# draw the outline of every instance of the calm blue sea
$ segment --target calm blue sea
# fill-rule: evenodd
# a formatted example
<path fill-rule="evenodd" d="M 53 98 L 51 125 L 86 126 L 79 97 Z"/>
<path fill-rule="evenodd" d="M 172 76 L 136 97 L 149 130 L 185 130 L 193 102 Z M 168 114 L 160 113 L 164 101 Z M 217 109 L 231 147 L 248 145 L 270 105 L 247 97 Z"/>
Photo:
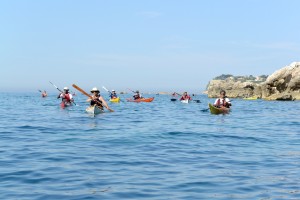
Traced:
<path fill-rule="evenodd" d="M 87 105 L 85 96 L 78 94 L 75 98 L 77 105 L 64 110 L 61 109 L 54 93 L 45 99 L 41 98 L 39 93 L 0 93 L 0 199 L 7 200 L 37 200 L 126 199 L 216 199 L 220 200 L 235 199 L 300 199 L 300 101 L 286 102 L 257 100 L 253 101 L 234 99 L 232 113 L 225 115 L 215 115 L 201 111 L 208 107 L 206 103 L 215 101 L 204 96 L 197 96 L 201 103 L 183 104 L 179 102 L 171 102 L 169 96 L 163 95 L 155 96 L 153 103 L 141 103 L 123 102 L 109 105 L 115 112 L 101 114 L 93 117 L 84 112 Z M 129 96 L 120 96 L 123 100 Z"/>

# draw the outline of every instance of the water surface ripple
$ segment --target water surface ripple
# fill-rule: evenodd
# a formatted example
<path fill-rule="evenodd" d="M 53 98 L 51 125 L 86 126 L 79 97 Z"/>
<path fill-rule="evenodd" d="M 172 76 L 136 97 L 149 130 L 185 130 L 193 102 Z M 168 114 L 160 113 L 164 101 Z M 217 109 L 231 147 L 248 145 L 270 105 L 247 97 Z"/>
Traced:
<path fill-rule="evenodd" d="M 54 94 L 44 99 L 37 94 L 24 94 L 0 93 L 0 185 L 0 199 L 50 200 L 55 199 L 162 199 L 300 199 L 300 101 L 281 102 L 257 100 L 257 101 L 234 100 L 232 112 L 227 115 L 212 115 L 208 112 L 200 111 L 207 108 L 207 103 L 214 101 L 204 96 L 198 96 L 202 103 L 184 104 L 170 101 L 168 96 L 160 95 L 151 103 L 142 103 L 122 102 L 118 104 L 109 104 L 116 112 L 102 114 L 94 117 L 85 113 L 86 104 L 84 95 L 76 96 L 77 105 L 64 110 L 60 109 L 59 102 Z M 123 101 L 128 96 L 123 95 Z"/>

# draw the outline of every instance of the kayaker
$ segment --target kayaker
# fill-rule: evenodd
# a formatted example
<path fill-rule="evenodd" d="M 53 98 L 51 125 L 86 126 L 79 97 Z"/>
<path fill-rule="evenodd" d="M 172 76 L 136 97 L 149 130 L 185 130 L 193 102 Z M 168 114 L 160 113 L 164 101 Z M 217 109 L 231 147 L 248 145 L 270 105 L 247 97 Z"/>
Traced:
<path fill-rule="evenodd" d="M 139 92 L 138 90 L 137 90 L 134 95 L 134 97 L 133 95 L 134 100 L 141 99 L 142 97 L 142 96 Z"/>
<path fill-rule="evenodd" d="M 230 108 L 231 104 L 232 105 L 229 99 L 226 95 L 226 92 L 223 90 L 221 90 L 220 93 L 220 98 L 216 99 L 214 105 L 214 106 L 219 108 L 223 107 Z"/>
<path fill-rule="evenodd" d="M 186 93 L 188 92 L 184 92 L 180 99 L 180 101 L 183 100 L 189 100 L 189 101 L 193 99 Z"/>
<path fill-rule="evenodd" d="M 47 92 L 44 90 L 41 95 L 43 96 L 41 97 L 47 97 Z"/>
<path fill-rule="evenodd" d="M 74 101 L 72 94 L 69 93 L 69 89 L 68 87 L 64 87 L 63 90 L 64 90 L 63 92 L 59 94 L 57 98 L 62 98 L 62 103 L 63 101 L 65 105 L 70 105 L 72 101 L 73 103 Z"/>
<path fill-rule="evenodd" d="M 117 95 L 115 90 L 112 90 L 111 94 L 110 92 L 110 98 L 112 99 L 116 99 L 117 97 Z"/>
<path fill-rule="evenodd" d="M 90 91 L 92 94 L 92 98 L 88 98 L 87 101 L 90 102 L 91 107 L 92 106 L 96 104 L 99 108 L 103 110 L 103 107 L 108 108 L 106 109 L 111 110 L 104 99 L 100 94 L 100 91 L 95 87 Z"/>

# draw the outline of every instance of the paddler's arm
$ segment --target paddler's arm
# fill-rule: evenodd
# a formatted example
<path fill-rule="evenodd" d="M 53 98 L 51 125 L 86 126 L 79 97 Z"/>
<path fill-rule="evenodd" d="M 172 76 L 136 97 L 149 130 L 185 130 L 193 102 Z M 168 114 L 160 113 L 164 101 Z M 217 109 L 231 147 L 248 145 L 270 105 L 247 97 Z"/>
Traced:
<path fill-rule="evenodd" d="M 102 102 L 102 105 L 108 109 L 109 109 L 109 108 L 106 102 L 102 96 L 99 98 Z"/>
<path fill-rule="evenodd" d="M 219 106 L 216 104 L 218 103 L 218 99 L 216 99 L 213 105 L 215 106 Z"/>
<path fill-rule="evenodd" d="M 92 101 L 92 100 L 93 99 L 89 98 L 85 101 L 89 102 Z"/>

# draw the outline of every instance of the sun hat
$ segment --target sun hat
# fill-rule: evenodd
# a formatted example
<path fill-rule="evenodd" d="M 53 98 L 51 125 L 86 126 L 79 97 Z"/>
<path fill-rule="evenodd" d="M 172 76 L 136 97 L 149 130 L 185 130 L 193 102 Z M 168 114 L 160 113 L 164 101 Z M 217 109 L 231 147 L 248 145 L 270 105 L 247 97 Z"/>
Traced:
<path fill-rule="evenodd" d="M 112 91 L 113 92 L 115 92 L 114 88 Z"/>
<path fill-rule="evenodd" d="M 139 90 L 136 90 L 136 93 L 139 93 Z"/>
<path fill-rule="evenodd" d="M 93 88 L 92 88 L 91 92 L 101 92 L 95 87 Z"/>
<path fill-rule="evenodd" d="M 67 87 L 62 88 L 65 90 L 69 90 L 69 88 Z"/>

